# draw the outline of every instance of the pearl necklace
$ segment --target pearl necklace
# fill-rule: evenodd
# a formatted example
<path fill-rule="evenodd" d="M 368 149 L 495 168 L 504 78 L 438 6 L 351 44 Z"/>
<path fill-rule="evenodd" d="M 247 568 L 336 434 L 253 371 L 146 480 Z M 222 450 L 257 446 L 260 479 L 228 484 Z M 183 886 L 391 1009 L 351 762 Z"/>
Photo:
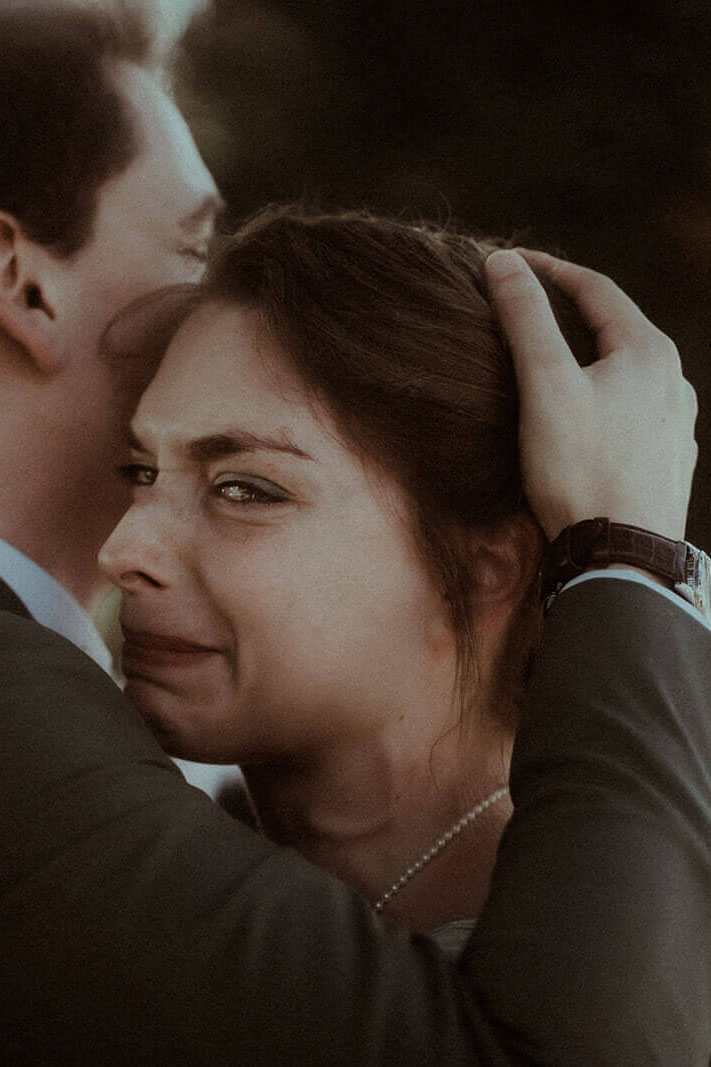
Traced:
<path fill-rule="evenodd" d="M 444 849 L 446 845 L 468 825 L 472 823 L 487 809 L 508 794 L 508 787 L 498 789 L 464 815 L 448 830 L 411 866 L 391 885 L 373 905 L 375 911 L 380 912 L 387 903 L 440 852 Z"/>

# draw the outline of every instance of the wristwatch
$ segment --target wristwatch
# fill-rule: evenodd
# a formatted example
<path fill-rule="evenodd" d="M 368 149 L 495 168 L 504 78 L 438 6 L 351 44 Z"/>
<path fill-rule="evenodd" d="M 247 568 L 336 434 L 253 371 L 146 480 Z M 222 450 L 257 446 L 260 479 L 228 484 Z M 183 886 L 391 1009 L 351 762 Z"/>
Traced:
<path fill-rule="evenodd" d="M 605 566 L 611 563 L 627 563 L 644 569 L 668 581 L 671 589 L 701 612 L 706 619 L 711 623 L 711 561 L 706 553 L 685 541 L 676 541 L 635 526 L 610 521 L 607 517 L 596 517 L 565 528 L 548 547 L 541 578 L 541 596 L 547 609 L 565 584 L 588 569 Z"/>

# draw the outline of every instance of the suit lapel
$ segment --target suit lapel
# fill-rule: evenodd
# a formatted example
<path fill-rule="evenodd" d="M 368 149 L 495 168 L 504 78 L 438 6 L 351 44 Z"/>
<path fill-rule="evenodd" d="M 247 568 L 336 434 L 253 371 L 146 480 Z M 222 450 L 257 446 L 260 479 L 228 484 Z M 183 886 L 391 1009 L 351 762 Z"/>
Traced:
<path fill-rule="evenodd" d="M 26 618 L 32 618 L 31 614 L 21 600 L 4 582 L 0 581 L 0 611 L 7 611 Z"/>

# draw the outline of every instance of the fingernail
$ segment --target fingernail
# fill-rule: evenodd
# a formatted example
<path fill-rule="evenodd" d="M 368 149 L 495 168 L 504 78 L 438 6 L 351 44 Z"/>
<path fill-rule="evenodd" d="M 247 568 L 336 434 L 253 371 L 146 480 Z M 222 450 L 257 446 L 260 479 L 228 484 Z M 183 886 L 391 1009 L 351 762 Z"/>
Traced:
<path fill-rule="evenodd" d="M 558 258 L 549 253 L 538 249 L 529 249 L 523 246 L 517 246 L 516 251 L 520 253 L 524 257 L 529 256 L 537 258 L 550 260 Z"/>
<path fill-rule="evenodd" d="M 489 278 L 503 278 L 527 268 L 525 262 L 521 256 L 513 250 L 507 249 L 501 249 L 493 252 L 488 256 L 485 264 L 486 272 Z"/>

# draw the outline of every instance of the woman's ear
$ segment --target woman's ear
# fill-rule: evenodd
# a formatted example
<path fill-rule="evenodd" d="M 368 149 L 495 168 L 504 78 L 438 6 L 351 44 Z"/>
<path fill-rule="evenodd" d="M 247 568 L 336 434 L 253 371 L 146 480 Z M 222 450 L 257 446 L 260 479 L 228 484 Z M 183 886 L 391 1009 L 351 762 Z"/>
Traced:
<path fill-rule="evenodd" d="M 0 330 L 18 345 L 37 370 L 44 374 L 54 375 L 64 364 L 63 351 L 56 322 L 56 315 L 47 296 L 47 281 L 45 271 L 49 272 L 50 253 L 25 237 L 17 220 L 7 213 L 0 212 Z"/>
<path fill-rule="evenodd" d="M 476 603 L 482 608 L 515 604 L 521 600 L 539 571 L 545 545 L 545 535 L 533 517 L 525 512 L 520 512 L 495 529 L 477 534 L 472 545 L 473 585 Z"/>

